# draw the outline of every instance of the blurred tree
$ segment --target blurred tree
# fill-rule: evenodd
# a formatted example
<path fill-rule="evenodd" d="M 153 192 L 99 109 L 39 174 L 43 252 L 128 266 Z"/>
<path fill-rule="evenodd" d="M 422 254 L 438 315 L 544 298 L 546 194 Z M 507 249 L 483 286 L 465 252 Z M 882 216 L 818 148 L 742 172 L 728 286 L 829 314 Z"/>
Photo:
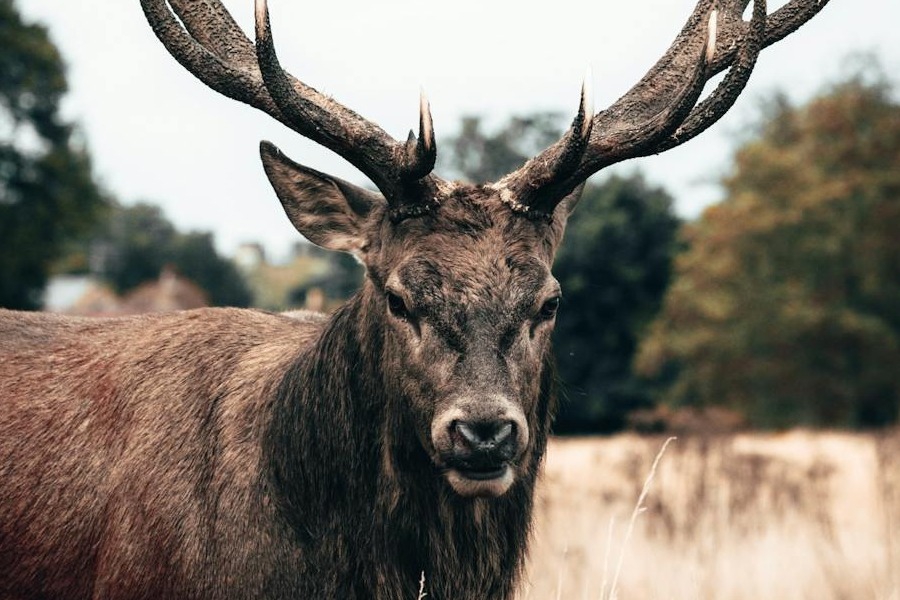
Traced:
<path fill-rule="evenodd" d="M 650 406 L 653 400 L 648 384 L 632 372 L 632 363 L 642 334 L 658 312 L 669 281 L 680 222 L 673 212 L 673 199 L 662 189 L 649 186 L 639 174 L 628 177 L 612 176 L 599 185 L 588 185 L 570 221 L 554 266 L 554 273 L 562 286 L 563 300 L 554 335 L 558 369 L 563 383 L 564 401 L 554 429 L 559 432 L 580 431 L 612 431 L 623 428 L 625 416 L 633 410 Z"/>
<path fill-rule="evenodd" d="M 177 232 L 174 226 L 167 220 L 159 207 L 151 204 L 139 203 L 130 207 L 116 206 L 111 212 L 103 230 L 91 244 L 96 249 L 91 252 L 100 259 L 95 267 L 96 273 L 108 281 L 120 295 L 147 281 L 156 279 L 165 266 L 173 261 L 173 249 L 176 244 Z"/>
<path fill-rule="evenodd" d="M 514 116 L 500 128 L 489 134 L 483 129 L 483 120 L 476 116 L 466 116 L 461 119 L 459 131 L 450 141 L 447 167 L 466 179 L 479 184 L 496 180 L 522 165 L 530 158 L 560 138 L 561 114 L 550 112 L 543 112 L 525 116 Z"/>
<path fill-rule="evenodd" d="M 233 263 L 219 255 L 214 246 L 212 234 L 205 232 L 180 233 L 166 218 L 159 207 L 142 203 L 129 207 L 114 207 L 103 232 L 92 243 L 95 249 L 93 253 L 100 256 L 98 274 L 109 281 L 119 293 L 125 292 L 148 280 L 156 279 L 164 267 L 171 266 L 176 272 L 197 284 L 206 292 L 212 306 L 247 306 L 253 301 L 248 286 Z"/>
<path fill-rule="evenodd" d="M 639 174 L 629 177 L 609 177 L 603 184 L 587 184 L 578 207 L 569 221 L 565 238 L 553 270 L 563 288 L 563 302 L 556 324 L 555 349 L 564 398 L 555 427 L 556 432 L 612 431 L 623 427 L 626 413 L 651 403 L 651 394 L 646 382 L 634 376 L 631 367 L 639 337 L 659 309 L 669 279 L 670 267 L 676 248 L 679 221 L 673 212 L 672 199 L 664 190 L 649 186 Z M 560 119 L 552 112 L 514 118 L 494 133 L 485 133 L 478 118 L 464 118 L 458 136 L 451 141 L 450 165 L 465 178 L 477 182 L 494 181 L 513 170 L 561 136 Z"/>
<path fill-rule="evenodd" d="M 323 258 L 328 264 L 326 272 L 309 278 L 289 291 L 288 298 L 291 306 L 306 306 L 308 295 L 312 290 L 319 290 L 328 301 L 344 301 L 357 291 L 362 284 L 365 272 L 364 268 L 352 255 L 342 252 L 325 252 Z"/>
<path fill-rule="evenodd" d="M 215 247 L 212 233 L 193 231 L 180 234 L 176 237 L 173 253 L 174 257 L 171 262 L 179 273 L 197 284 L 207 292 L 212 305 L 219 306 L 248 307 L 254 299 L 244 278 L 232 261 L 219 255 Z"/>
<path fill-rule="evenodd" d="M 86 149 L 74 139 L 72 125 L 64 121 L 59 113 L 59 103 L 67 89 L 63 61 L 43 26 L 23 23 L 13 0 L 0 0 L 0 306 L 23 309 L 40 308 L 40 296 L 54 261 L 58 259 L 66 243 L 88 233 L 106 205 L 104 196 L 92 177 L 90 160 Z"/>
<path fill-rule="evenodd" d="M 884 76 L 860 72 L 837 84 L 825 94 L 798 108 L 779 95 L 769 104 L 752 138 L 737 151 L 732 173 L 725 179 L 726 201 L 707 210 L 685 233 L 691 249 L 677 260 L 677 276 L 666 298 L 664 309 L 641 349 L 637 365 L 648 376 L 679 369 L 664 398 L 675 404 L 724 404 L 745 412 L 754 424 L 762 426 L 819 425 L 836 426 L 874 426 L 896 421 L 900 395 L 900 109 Z"/>

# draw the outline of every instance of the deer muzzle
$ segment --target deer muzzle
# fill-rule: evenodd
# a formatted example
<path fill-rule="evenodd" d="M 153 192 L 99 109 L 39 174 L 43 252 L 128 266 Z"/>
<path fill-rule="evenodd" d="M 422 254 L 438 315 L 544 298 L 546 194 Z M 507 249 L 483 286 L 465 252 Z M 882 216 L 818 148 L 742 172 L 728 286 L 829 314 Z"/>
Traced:
<path fill-rule="evenodd" d="M 522 456 L 529 443 L 528 426 L 521 408 L 504 396 L 493 395 L 483 399 L 464 398 L 452 403 L 448 409 L 436 415 L 432 423 L 432 441 L 437 454 L 436 460 L 454 491 L 463 496 L 499 496 L 506 492 L 516 479 L 516 460 Z"/>

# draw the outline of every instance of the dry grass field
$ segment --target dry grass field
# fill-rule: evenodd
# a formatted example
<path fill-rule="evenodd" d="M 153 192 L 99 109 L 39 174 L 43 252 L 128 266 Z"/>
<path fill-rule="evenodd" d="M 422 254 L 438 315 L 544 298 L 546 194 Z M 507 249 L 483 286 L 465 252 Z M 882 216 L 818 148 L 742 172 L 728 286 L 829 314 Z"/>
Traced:
<path fill-rule="evenodd" d="M 683 437 L 672 442 L 661 459 L 630 536 L 627 530 L 638 498 L 664 439 L 626 435 L 610 438 L 553 440 L 537 501 L 537 518 L 529 576 L 520 598 L 537 600 L 678 599 L 790 600 L 869 599 L 900 600 L 900 435 L 795 432 L 775 434 L 742 434 L 718 437 Z"/>

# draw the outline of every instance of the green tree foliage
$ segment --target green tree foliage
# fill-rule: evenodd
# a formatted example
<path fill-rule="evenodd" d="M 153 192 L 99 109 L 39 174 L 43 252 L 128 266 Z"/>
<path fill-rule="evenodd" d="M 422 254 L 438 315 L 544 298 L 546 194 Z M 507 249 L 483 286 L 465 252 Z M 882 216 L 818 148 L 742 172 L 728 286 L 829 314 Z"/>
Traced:
<path fill-rule="evenodd" d="M 350 254 L 342 252 L 336 252 L 322 251 L 322 260 L 328 265 L 325 273 L 308 278 L 290 290 L 288 296 L 288 300 L 292 306 L 303 306 L 310 291 L 314 289 L 320 290 L 329 301 L 344 301 L 354 294 L 362 284 L 365 274 L 363 266 Z"/>
<path fill-rule="evenodd" d="M 578 207 L 569 220 L 566 236 L 553 269 L 563 288 L 563 301 L 556 325 L 555 349 L 565 397 L 555 429 L 560 432 L 608 431 L 620 428 L 628 411 L 649 405 L 652 396 L 645 382 L 633 375 L 631 367 L 640 335 L 659 309 L 669 278 L 671 260 L 675 253 L 679 221 L 673 213 L 672 200 L 665 191 L 649 186 L 640 176 L 612 177 L 601 184 L 587 184 Z M 478 118 L 464 119 L 458 136 L 451 142 L 451 165 L 469 181 L 493 181 L 522 165 L 527 159 L 560 137 L 559 119 L 554 114 L 543 113 L 531 116 L 514 118 L 496 132 L 485 133 Z"/>
<path fill-rule="evenodd" d="M 648 185 L 639 174 L 628 177 L 612 176 L 599 185 L 588 185 L 568 225 L 565 238 L 556 259 L 554 272 L 563 289 L 563 299 L 555 330 L 555 349 L 559 371 L 565 390 L 563 408 L 557 421 L 556 431 L 608 431 L 621 429 L 627 412 L 652 405 L 652 394 L 646 383 L 632 372 L 632 363 L 641 336 L 658 311 L 668 285 L 680 222 L 674 214 L 672 198 L 664 190 Z"/>
<path fill-rule="evenodd" d="M 59 103 L 67 89 L 63 61 L 43 26 L 23 22 L 12 0 L 0 0 L 0 306 L 24 309 L 40 308 L 40 296 L 52 266 L 68 242 L 88 233 L 107 202 L 92 177 L 90 159 L 85 149 L 73 140 L 73 126 L 62 119 L 59 113 Z"/>
<path fill-rule="evenodd" d="M 678 258 L 676 277 L 666 299 L 664 309 L 641 350 L 637 367 L 649 376 L 678 369 L 665 398 L 675 404 L 723 404 L 742 411 L 758 426 L 818 425 L 837 426 L 877 426 L 896 420 L 900 393 L 900 155 L 900 108 L 883 77 L 855 75 L 804 106 L 794 107 L 781 96 L 771 103 L 753 137 L 737 151 L 733 171 L 724 181 L 727 199 L 685 230 L 690 250 Z"/>
<path fill-rule="evenodd" d="M 495 181 L 522 165 L 530 158 L 560 138 L 560 115 L 556 113 L 544 112 L 525 116 L 514 116 L 498 130 L 489 133 L 484 130 L 483 120 L 475 115 L 461 118 L 459 133 L 450 140 L 449 167 L 467 180 L 477 183 Z"/>
<path fill-rule="evenodd" d="M 180 233 L 166 218 L 158 206 L 147 204 L 138 204 L 130 207 L 116 207 L 111 213 L 106 229 L 92 244 L 95 253 L 101 255 L 99 275 L 108 280 L 119 293 L 125 292 L 146 281 L 156 279 L 164 267 L 171 266 L 180 274 L 200 286 L 207 294 L 211 304 L 221 306 L 248 306 L 253 298 L 242 276 L 230 261 L 220 256 L 215 249 L 212 234 L 205 232 Z"/>

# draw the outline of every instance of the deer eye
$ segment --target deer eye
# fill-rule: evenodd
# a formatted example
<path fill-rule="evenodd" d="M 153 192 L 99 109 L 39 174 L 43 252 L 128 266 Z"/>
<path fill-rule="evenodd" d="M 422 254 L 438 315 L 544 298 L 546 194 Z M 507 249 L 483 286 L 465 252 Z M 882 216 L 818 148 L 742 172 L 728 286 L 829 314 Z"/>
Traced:
<path fill-rule="evenodd" d="M 548 320 L 552 318 L 556 315 L 560 302 L 560 296 L 555 296 L 545 301 L 542 305 L 539 311 L 539 316 L 541 319 Z"/>
<path fill-rule="evenodd" d="M 403 299 L 398 295 L 392 292 L 387 292 L 386 295 L 388 307 L 391 314 L 398 318 L 407 319 L 410 317 L 409 311 Z"/>

